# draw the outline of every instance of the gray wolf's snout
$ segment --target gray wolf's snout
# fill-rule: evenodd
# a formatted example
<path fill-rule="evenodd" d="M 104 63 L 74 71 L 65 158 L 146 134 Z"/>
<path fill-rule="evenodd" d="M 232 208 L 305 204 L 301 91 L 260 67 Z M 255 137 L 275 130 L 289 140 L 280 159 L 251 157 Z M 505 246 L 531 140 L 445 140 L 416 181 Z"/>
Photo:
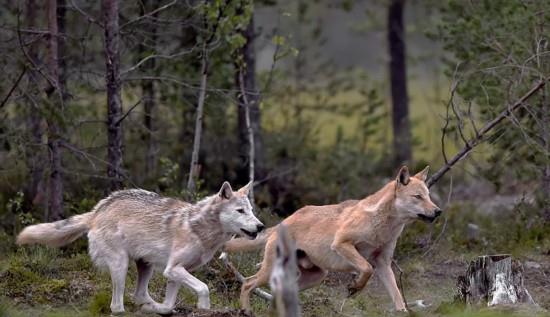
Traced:
<path fill-rule="evenodd" d="M 258 233 L 262 232 L 265 228 L 266 227 L 262 224 L 258 224 L 260 225 L 257 225 L 257 231 Z"/>
<path fill-rule="evenodd" d="M 434 212 L 435 217 L 437 217 L 441 215 L 443 211 L 441 209 L 437 208 Z"/>

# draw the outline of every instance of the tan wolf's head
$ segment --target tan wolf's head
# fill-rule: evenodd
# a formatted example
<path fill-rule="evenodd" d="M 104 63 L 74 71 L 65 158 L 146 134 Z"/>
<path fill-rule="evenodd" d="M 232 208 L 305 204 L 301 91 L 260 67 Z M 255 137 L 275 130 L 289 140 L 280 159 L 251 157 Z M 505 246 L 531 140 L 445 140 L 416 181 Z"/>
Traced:
<path fill-rule="evenodd" d="M 398 174 L 396 180 L 396 192 L 395 205 L 397 212 L 405 218 L 412 219 L 420 219 L 429 222 L 433 222 L 443 211 L 435 204 L 432 201 L 429 194 L 429 190 L 425 183 L 429 169 L 429 165 L 422 171 L 411 177 L 407 167 L 403 165 Z"/>
<path fill-rule="evenodd" d="M 224 231 L 225 233 L 238 234 L 253 239 L 266 227 L 257 219 L 253 213 L 253 209 L 249 200 L 248 195 L 252 182 L 246 185 L 239 190 L 234 192 L 228 182 L 224 182 L 218 194 L 219 204 L 219 218 Z"/>

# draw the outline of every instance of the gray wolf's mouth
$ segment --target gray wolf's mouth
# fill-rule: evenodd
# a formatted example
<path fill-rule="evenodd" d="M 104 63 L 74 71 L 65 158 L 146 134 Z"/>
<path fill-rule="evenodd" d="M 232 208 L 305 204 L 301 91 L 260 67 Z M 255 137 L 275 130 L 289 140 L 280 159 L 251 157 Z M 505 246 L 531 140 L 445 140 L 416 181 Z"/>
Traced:
<path fill-rule="evenodd" d="M 437 218 L 434 216 L 429 216 L 422 214 L 417 214 L 418 218 L 426 222 L 430 222 L 430 223 L 434 221 Z"/>
<path fill-rule="evenodd" d="M 256 238 L 257 234 L 257 232 L 251 232 L 244 229 L 240 229 L 245 235 L 253 239 Z"/>

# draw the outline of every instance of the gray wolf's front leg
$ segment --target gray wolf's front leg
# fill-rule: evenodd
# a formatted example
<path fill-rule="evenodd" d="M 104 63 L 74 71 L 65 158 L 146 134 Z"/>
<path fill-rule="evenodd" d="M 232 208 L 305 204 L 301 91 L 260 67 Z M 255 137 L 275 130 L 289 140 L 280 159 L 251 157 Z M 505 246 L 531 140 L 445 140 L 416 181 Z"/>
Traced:
<path fill-rule="evenodd" d="M 197 307 L 201 309 L 210 309 L 209 289 L 207 285 L 195 277 L 187 271 L 184 267 L 180 266 L 175 266 L 171 267 L 167 267 L 163 274 L 172 282 L 171 293 L 168 293 L 169 289 L 167 288 L 167 295 L 165 303 L 173 306 L 175 302 L 179 285 L 183 284 L 197 294 L 198 300 Z"/>
<path fill-rule="evenodd" d="M 161 304 L 155 303 L 149 303 L 142 306 L 142 310 L 161 314 L 168 314 L 172 312 L 176 302 L 178 291 L 181 285 L 186 286 L 197 294 L 198 300 L 197 307 L 201 309 L 210 309 L 209 289 L 207 285 L 192 275 L 182 266 L 168 266 L 165 270 L 163 274 L 168 280 L 167 284 L 165 301 Z"/>

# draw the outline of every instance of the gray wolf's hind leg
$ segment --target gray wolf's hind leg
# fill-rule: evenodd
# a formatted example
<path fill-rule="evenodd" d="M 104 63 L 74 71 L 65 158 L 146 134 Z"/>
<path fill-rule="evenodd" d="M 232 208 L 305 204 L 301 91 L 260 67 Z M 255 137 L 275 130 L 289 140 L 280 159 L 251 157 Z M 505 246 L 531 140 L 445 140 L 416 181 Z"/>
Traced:
<path fill-rule="evenodd" d="M 112 288 L 112 299 L 110 307 L 113 314 L 120 314 L 124 313 L 124 295 L 125 281 L 127 272 L 128 264 L 128 257 L 126 254 L 122 254 L 118 257 L 109 259 L 107 263 L 110 271 L 111 276 Z"/>
<path fill-rule="evenodd" d="M 139 258 L 136 262 L 138 276 L 137 279 L 136 288 L 134 296 L 134 301 L 136 305 L 140 305 L 148 303 L 156 303 L 150 296 L 148 292 L 148 284 L 152 276 L 153 272 L 153 266 L 140 259 Z"/>

